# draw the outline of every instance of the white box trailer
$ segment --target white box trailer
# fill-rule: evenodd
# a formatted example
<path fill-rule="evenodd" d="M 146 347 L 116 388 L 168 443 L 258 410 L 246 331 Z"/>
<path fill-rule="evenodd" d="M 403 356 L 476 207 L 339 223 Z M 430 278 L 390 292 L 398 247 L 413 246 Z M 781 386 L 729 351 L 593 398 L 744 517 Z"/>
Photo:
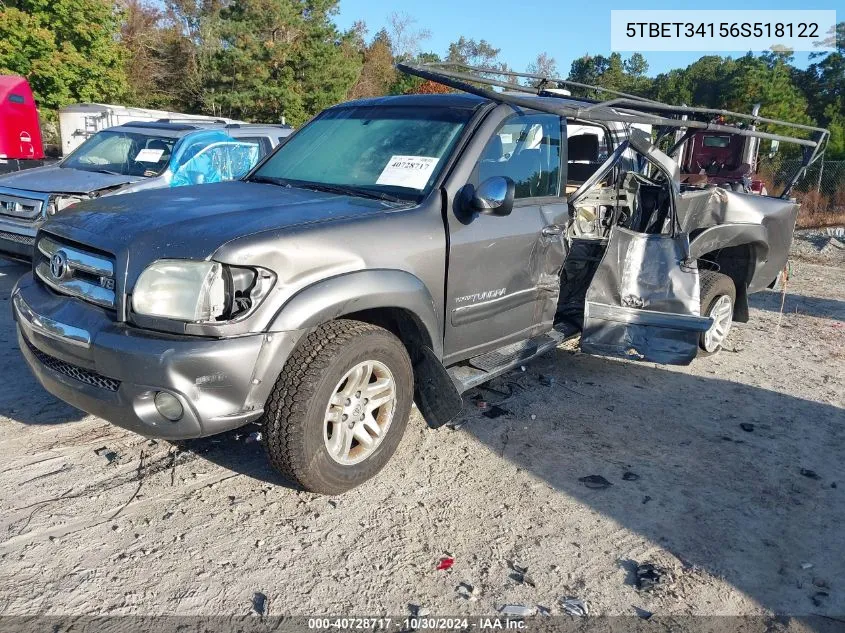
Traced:
<path fill-rule="evenodd" d="M 179 120 L 200 120 L 223 121 L 227 123 L 243 123 L 239 121 L 230 119 L 165 111 L 96 103 L 86 103 L 67 106 L 59 110 L 59 120 L 62 154 L 67 156 L 88 138 L 100 130 L 134 121 L 154 121 L 162 119 Z"/>

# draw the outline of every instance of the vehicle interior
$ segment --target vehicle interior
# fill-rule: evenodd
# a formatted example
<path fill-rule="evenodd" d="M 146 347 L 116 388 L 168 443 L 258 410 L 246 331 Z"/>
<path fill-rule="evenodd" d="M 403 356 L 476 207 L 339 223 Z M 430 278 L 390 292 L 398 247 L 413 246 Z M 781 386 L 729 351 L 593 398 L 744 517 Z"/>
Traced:
<path fill-rule="evenodd" d="M 133 132 L 113 131 L 106 130 L 98 133 L 84 143 L 62 163 L 63 167 L 75 168 L 84 170 L 103 171 L 135 176 L 157 176 L 165 170 L 177 138 L 155 137 Z"/>
<path fill-rule="evenodd" d="M 582 328 L 586 292 L 607 247 L 611 228 L 616 225 L 641 234 L 668 234 L 672 232 L 671 197 L 666 175 L 636 152 L 626 140 L 612 150 L 610 130 L 603 125 L 568 119 L 566 127 L 566 154 L 561 156 L 562 138 L 559 116 L 543 113 L 532 113 L 510 117 L 488 143 L 474 171 L 471 182 L 476 186 L 494 177 L 507 177 L 514 182 L 514 205 L 536 204 L 537 200 L 548 197 L 551 203 L 566 195 L 570 219 L 565 229 L 566 260 L 560 273 L 561 287 L 556 323 L 568 330 Z M 645 139 L 646 133 L 632 128 L 631 133 L 639 133 Z M 651 147 L 649 139 L 643 141 L 646 147 Z"/>

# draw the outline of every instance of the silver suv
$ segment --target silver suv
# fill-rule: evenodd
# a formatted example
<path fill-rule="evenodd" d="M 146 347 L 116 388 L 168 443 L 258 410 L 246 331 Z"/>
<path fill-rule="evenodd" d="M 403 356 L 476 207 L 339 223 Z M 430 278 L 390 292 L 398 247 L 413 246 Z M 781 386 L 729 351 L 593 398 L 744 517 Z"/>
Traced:
<path fill-rule="evenodd" d="M 287 126 L 244 125 L 209 122 L 163 120 L 155 122 L 133 122 L 103 130 L 95 134 L 58 164 L 0 176 L 0 257 L 31 260 L 36 232 L 47 219 L 84 200 L 109 195 L 130 193 L 143 190 L 184 185 L 219 182 L 240 178 L 293 131 Z"/>

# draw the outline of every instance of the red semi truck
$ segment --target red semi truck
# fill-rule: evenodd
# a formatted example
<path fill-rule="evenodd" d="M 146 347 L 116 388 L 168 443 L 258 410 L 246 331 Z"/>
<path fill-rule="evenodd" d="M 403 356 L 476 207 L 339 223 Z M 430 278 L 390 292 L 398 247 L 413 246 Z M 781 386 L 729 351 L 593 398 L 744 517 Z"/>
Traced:
<path fill-rule="evenodd" d="M 757 176 L 759 145 L 761 139 L 705 130 L 689 131 L 683 138 L 678 152 L 682 181 L 692 184 L 713 184 L 740 192 L 768 195 L 765 183 Z M 758 116 L 760 106 L 755 105 L 751 116 Z"/>
<path fill-rule="evenodd" d="M 38 114 L 32 92 L 26 79 L 19 76 L 0 76 L 0 173 L 4 173 L 41 165 L 44 158 L 44 152 Z"/>

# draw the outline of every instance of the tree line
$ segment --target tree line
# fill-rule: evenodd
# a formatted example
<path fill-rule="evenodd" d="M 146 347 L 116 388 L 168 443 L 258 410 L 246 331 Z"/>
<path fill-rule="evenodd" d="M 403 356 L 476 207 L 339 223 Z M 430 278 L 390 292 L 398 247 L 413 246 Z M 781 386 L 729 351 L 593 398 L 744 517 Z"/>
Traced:
<path fill-rule="evenodd" d="M 386 27 L 372 34 L 362 21 L 342 32 L 334 22 L 339 0 L 166 0 L 156 3 L 145 0 L 0 0 L 0 74 L 18 74 L 28 77 L 44 116 L 50 118 L 60 106 L 78 102 L 109 102 L 267 122 L 285 121 L 298 126 L 326 107 L 347 99 L 413 92 L 441 92 L 445 88 L 395 71 L 397 61 L 454 61 L 506 71 L 511 69 L 500 58 L 501 50 L 485 40 L 461 37 L 441 52 L 425 50 L 430 34 L 407 14 L 388 15 Z M 789 50 L 732 57 L 706 56 L 686 67 L 649 77 L 647 60 L 640 54 L 586 55 L 572 62 L 568 72 L 561 73 L 550 53 L 541 51 L 525 71 L 615 89 L 671 103 L 704 106 L 749 112 L 754 103 L 762 104 L 761 115 L 825 127 L 832 131 L 827 156 L 845 159 L 845 21 L 829 36 L 836 41 L 836 52 L 814 53 L 808 69 L 797 68 Z"/>

